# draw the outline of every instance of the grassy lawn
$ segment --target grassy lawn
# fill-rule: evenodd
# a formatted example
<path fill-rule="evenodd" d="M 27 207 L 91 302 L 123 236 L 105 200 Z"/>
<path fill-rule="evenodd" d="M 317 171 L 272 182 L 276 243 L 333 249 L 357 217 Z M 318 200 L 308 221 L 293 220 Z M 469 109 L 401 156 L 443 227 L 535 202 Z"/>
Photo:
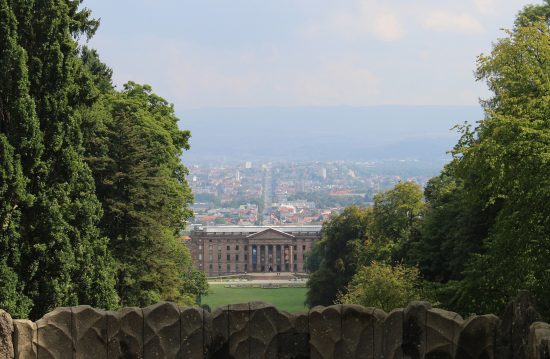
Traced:
<path fill-rule="evenodd" d="M 272 304 L 280 310 L 285 310 L 291 312 L 301 311 L 307 308 L 304 305 L 307 288 L 283 288 L 273 289 L 251 288 L 225 288 L 224 285 L 215 285 L 211 284 L 210 287 L 211 294 L 202 298 L 202 304 L 208 304 L 213 309 L 223 305 L 241 303 L 253 301 L 262 301 Z"/>

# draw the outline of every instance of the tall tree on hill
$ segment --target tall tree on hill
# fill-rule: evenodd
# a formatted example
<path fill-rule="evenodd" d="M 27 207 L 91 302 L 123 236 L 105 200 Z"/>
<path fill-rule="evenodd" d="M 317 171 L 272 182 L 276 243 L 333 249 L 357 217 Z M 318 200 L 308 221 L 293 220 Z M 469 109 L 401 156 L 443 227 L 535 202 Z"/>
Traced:
<path fill-rule="evenodd" d="M 25 286 L 20 276 L 21 262 L 20 234 L 21 228 L 21 213 L 23 206 L 31 204 L 33 198 L 28 189 L 29 177 L 33 175 L 39 163 L 42 147 L 41 136 L 32 98 L 29 94 L 29 82 L 26 64 L 27 58 L 25 50 L 17 43 L 17 23 L 14 13 L 7 0 L 0 0 L 0 46 L 3 50 L 0 54 L 0 111 L 0 254 L 0 288 L 0 308 L 4 308 L 17 317 L 27 317 L 31 304 L 30 299 L 23 293 Z"/>
<path fill-rule="evenodd" d="M 480 312 L 498 312 L 507 301 L 521 288 L 531 290 L 540 300 L 550 296 L 550 273 L 547 268 L 550 255 L 550 212 L 547 204 L 550 199 L 550 156 L 550 30 L 545 22 L 539 21 L 515 28 L 495 44 L 491 54 L 479 57 L 477 74 L 479 79 L 487 82 L 494 95 L 484 103 L 486 117 L 473 132 L 465 135 L 456 150 L 457 173 L 470 197 L 481 199 L 487 208 L 498 206 L 498 211 L 484 244 L 485 251 L 474 257 L 472 263 L 467 267 L 465 280 L 461 284 L 460 300 L 461 309 Z M 550 305 L 547 300 L 541 300 L 542 309 L 550 314 Z"/>
<path fill-rule="evenodd" d="M 152 92 L 151 88 L 130 82 L 124 86 L 124 91 L 105 95 L 92 109 L 83 115 L 87 123 L 95 124 L 87 142 L 87 159 L 93 169 L 98 197 L 102 202 L 105 213 L 101 222 L 101 228 L 111 240 L 110 248 L 117 263 L 117 290 L 123 305 L 147 305 L 160 300 L 169 300 L 187 304 L 193 303 L 195 295 L 202 293 L 186 293 L 190 287 L 186 281 L 196 281 L 192 268 L 189 254 L 179 238 L 186 220 L 191 214 L 188 208 L 192 196 L 185 177 L 188 171 L 179 160 L 183 150 L 188 149 L 189 132 L 179 130 L 172 105 Z"/>
<path fill-rule="evenodd" d="M 98 23 L 89 18 L 89 10 L 79 10 L 80 1 L 59 1 L 52 2 L 2 2 L 2 24 L 11 27 L 7 40 L 13 54 L 20 51 L 18 63 L 14 64 L 21 74 L 11 74 L 13 67 L 1 66 L 2 77 L 20 76 L 0 86 L 6 86 L 3 113 L 4 119 L 20 119 L 20 125 L 28 134 L 22 133 L 20 138 L 14 138 L 14 130 L 3 126 L 2 131 L 14 149 L 15 157 L 21 156 L 22 175 L 26 180 L 25 189 L 29 199 L 18 204 L 19 214 L 17 249 L 20 263 L 25 263 L 18 268 L 19 280 L 25 284 L 21 292 L 34 303 L 29 315 L 36 318 L 56 306 L 85 303 L 100 307 L 111 307 L 117 303 L 111 257 L 107 251 L 107 239 L 99 234 L 97 224 L 101 216 L 101 207 L 95 195 L 94 183 L 90 170 L 83 160 L 82 135 L 76 109 L 91 104 L 92 85 L 76 56 L 76 36 L 92 35 Z M 31 145 L 31 151 L 26 151 L 23 147 Z M 15 17 L 14 26 L 8 17 Z"/>

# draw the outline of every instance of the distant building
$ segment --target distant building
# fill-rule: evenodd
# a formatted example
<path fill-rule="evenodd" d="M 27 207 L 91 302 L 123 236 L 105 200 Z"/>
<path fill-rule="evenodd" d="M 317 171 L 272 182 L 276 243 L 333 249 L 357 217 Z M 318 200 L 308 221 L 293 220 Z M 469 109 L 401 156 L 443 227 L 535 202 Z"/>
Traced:
<path fill-rule="evenodd" d="M 321 225 L 295 226 L 203 226 L 195 225 L 189 234 L 190 240 L 186 241 L 191 253 L 195 267 L 210 276 L 230 274 L 258 272 L 304 272 L 305 259 L 314 242 L 320 239 Z"/>

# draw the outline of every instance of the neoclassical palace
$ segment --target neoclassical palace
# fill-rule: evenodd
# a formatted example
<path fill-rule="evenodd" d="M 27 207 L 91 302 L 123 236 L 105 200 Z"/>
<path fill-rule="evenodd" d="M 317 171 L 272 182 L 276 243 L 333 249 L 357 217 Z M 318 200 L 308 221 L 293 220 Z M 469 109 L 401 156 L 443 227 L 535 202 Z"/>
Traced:
<path fill-rule="evenodd" d="M 310 250 L 314 241 L 320 239 L 321 225 L 289 226 L 201 226 L 195 225 L 190 234 L 190 238 L 187 242 L 196 268 L 210 276 L 230 274 L 258 272 L 304 272 L 304 263 L 306 255 Z"/>

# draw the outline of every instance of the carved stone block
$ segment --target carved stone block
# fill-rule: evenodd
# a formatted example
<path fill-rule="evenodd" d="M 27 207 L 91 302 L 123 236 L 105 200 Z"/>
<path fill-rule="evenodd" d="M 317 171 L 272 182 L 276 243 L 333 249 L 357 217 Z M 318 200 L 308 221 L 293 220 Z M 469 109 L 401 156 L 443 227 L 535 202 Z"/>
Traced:
<path fill-rule="evenodd" d="M 215 358 L 224 359 L 229 357 L 229 323 L 227 306 L 216 308 L 216 310 L 212 314 L 211 328 L 212 338 L 211 344 L 208 349 L 208 358 Z"/>
<path fill-rule="evenodd" d="M 15 358 L 22 359 L 36 359 L 37 355 L 37 330 L 36 323 L 29 320 L 13 320 L 14 328 L 14 346 Z"/>
<path fill-rule="evenodd" d="M 435 358 L 441 359 L 446 358 L 454 358 L 458 344 L 460 332 L 464 321 L 459 314 L 439 309 L 431 309 L 427 311 L 426 334 L 426 359 Z"/>
<path fill-rule="evenodd" d="M 302 312 L 294 313 L 291 314 L 284 312 L 279 313 L 277 326 L 278 330 L 278 358 L 283 359 L 296 359 L 309 358 L 309 342 L 310 338 L 309 333 L 309 314 L 306 310 Z"/>
<path fill-rule="evenodd" d="M 550 358 L 550 324 L 541 322 L 534 322 L 530 327 L 530 332 L 528 341 L 529 353 L 529 359 L 546 359 Z"/>
<path fill-rule="evenodd" d="M 248 340 L 250 358 L 278 358 L 278 343 L 279 325 L 282 330 L 289 329 L 285 324 L 284 315 L 278 312 L 276 308 L 270 304 L 259 302 L 251 302 L 249 305 L 249 314 L 248 327 L 249 335 Z M 290 319 L 287 324 L 290 325 Z"/>
<path fill-rule="evenodd" d="M 203 357 L 205 342 L 204 332 L 203 328 L 204 322 L 204 310 L 200 308 L 180 308 L 181 316 L 181 338 L 180 340 L 181 344 L 179 358 L 199 359 Z"/>
<path fill-rule="evenodd" d="M 496 332 L 500 321 L 499 318 L 494 315 L 484 315 L 482 316 L 475 316 L 466 320 L 463 324 L 459 339 L 456 357 L 454 358 L 459 359 L 493 359 L 497 358 L 495 355 Z"/>
<path fill-rule="evenodd" d="M 181 336 L 180 313 L 179 309 L 175 304 L 167 302 L 161 302 L 143 309 L 143 320 L 144 324 L 143 341 L 143 356 L 147 359 L 168 359 L 177 358 L 179 352 Z"/>
<path fill-rule="evenodd" d="M 310 357 L 314 359 L 317 358 L 337 358 L 337 352 L 342 350 L 340 348 L 342 339 L 341 322 L 341 315 L 342 305 L 335 305 L 327 307 L 315 307 L 310 310 L 309 315 L 310 339 Z"/>
<path fill-rule="evenodd" d="M 13 334 L 13 322 L 11 316 L 6 312 L 0 309 L 0 358 L 12 359 L 14 356 L 14 350 L 12 338 Z"/>
<path fill-rule="evenodd" d="M 107 318 L 104 311 L 97 310 L 89 306 L 72 307 L 72 331 L 75 353 L 75 359 L 108 359 L 108 345 L 107 322 Z"/>
<path fill-rule="evenodd" d="M 143 358 L 143 330 L 144 322 L 142 309 L 138 308 L 124 308 L 117 312 L 106 312 L 106 317 L 108 336 L 108 352 L 109 358 Z"/>
<path fill-rule="evenodd" d="M 378 335 L 383 329 L 383 324 L 386 314 L 373 308 L 367 308 L 357 305 L 344 305 L 342 308 L 342 345 L 338 348 L 342 349 L 337 352 L 338 358 L 377 358 L 381 357 L 382 349 L 382 336 Z"/>
<path fill-rule="evenodd" d="M 393 309 L 387 316 L 384 322 L 383 341 L 383 358 L 399 359 L 403 359 L 402 343 L 403 339 L 404 311 L 403 309 Z"/>
<path fill-rule="evenodd" d="M 37 359 L 73 359 L 73 355 L 74 345 L 72 333 L 72 308 L 56 308 L 55 310 L 47 314 L 42 318 L 36 322 L 37 330 Z"/>
<path fill-rule="evenodd" d="M 250 334 L 248 328 L 250 307 L 249 303 L 242 303 L 240 304 L 236 304 L 228 305 L 228 324 L 229 346 L 229 357 L 234 358 L 250 358 L 250 348 L 248 340 Z"/>
<path fill-rule="evenodd" d="M 417 301 L 413 301 L 405 308 L 404 313 L 403 340 L 402 347 L 404 356 L 412 358 L 424 358 L 426 351 L 426 335 L 427 313 L 432 307 L 429 302 Z"/>

